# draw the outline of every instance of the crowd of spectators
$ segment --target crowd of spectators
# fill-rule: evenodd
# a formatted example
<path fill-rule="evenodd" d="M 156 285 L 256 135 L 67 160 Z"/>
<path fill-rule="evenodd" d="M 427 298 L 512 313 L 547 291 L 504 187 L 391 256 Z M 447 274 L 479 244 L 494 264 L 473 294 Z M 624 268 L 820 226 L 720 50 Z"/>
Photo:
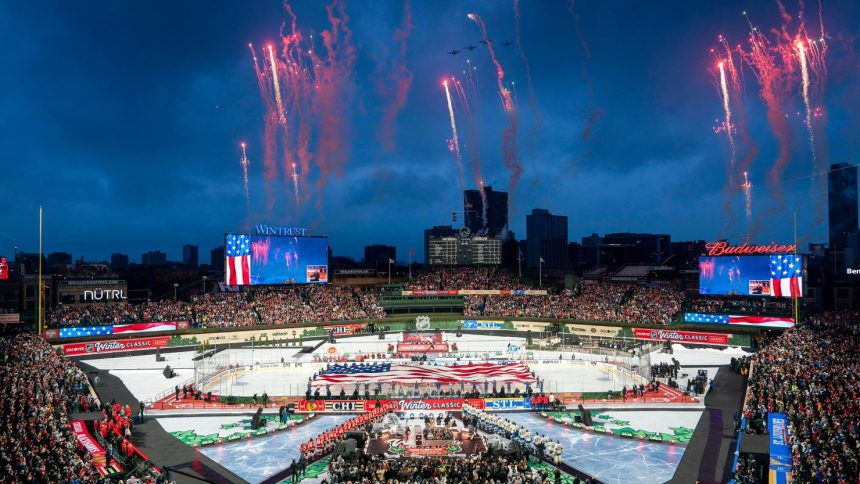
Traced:
<path fill-rule="evenodd" d="M 0 406 L 0 474 L 13 482 L 63 482 L 96 480 L 99 475 L 93 464 L 90 454 L 79 444 L 69 426 L 69 413 L 79 408 L 88 409 L 96 403 L 89 395 L 86 375 L 69 361 L 61 357 L 40 337 L 28 333 L 1 340 L 0 385 L 3 389 Z"/>
<path fill-rule="evenodd" d="M 560 294 L 553 294 L 545 296 L 494 295 L 486 296 L 464 296 L 464 314 L 471 317 L 491 316 L 504 317 L 531 317 L 634 322 L 644 324 L 669 324 L 680 310 L 684 297 L 684 292 L 666 288 L 653 288 L 626 284 L 584 283 L 574 290 L 566 290 Z"/>
<path fill-rule="evenodd" d="M 860 357 L 860 310 L 843 310 L 836 312 L 827 312 L 809 318 L 805 324 L 786 331 L 762 347 L 761 351 L 751 358 L 747 396 L 744 406 L 744 415 L 748 420 L 759 421 L 766 418 L 768 412 L 779 412 L 787 414 L 789 441 L 791 445 L 795 479 L 801 482 L 854 482 L 860 473 L 858 458 L 860 451 L 860 365 Z M 752 428 L 764 431 L 764 426 L 758 425 Z M 743 473 L 751 473 L 747 465 Z"/>
<path fill-rule="evenodd" d="M 687 299 L 684 305 L 685 311 L 700 313 L 724 313 L 790 314 L 792 310 L 793 300 L 789 298 L 755 298 L 739 296 L 694 296 Z"/>
<path fill-rule="evenodd" d="M 529 467 L 527 457 L 505 456 L 489 454 L 477 456 L 471 459 L 428 458 L 387 460 L 379 456 L 369 456 L 362 453 L 346 457 L 340 456 L 332 460 L 329 465 L 329 478 L 331 483 L 351 483 L 356 484 L 375 483 L 403 484 L 408 483 L 457 484 L 478 483 L 501 484 L 549 484 L 561 482 L 561 473 L 557 469 L 551 473 L 547 468 L 537 469 Z M 583 482 L 574 478 L 575 483 Z"/>
<path fill-rule="evenodd" d="M 48 327 L 91 326 L 97 326 L 129 323 L 139 321 L 140 317 L 137 307 L 127 303 L 117 303 L 113 304 L 96 304 L 79 306 L 61 305 L 48 314 Z"/>
<path fill-rule="evenodd" d="M 190 321 L 202 327 L 225 327 L 351 320 L 384 318 L 385 314 L 376 291 L 366 291 L 350 286 L 324 285 L 294 286 L 252 288 L 246 291 L 213 293 L 194 296 L 190 302 L 166 299 L 134 305 L 126 303 L 86 305 L 82 306 L 62 305 L 51 311 L 48 317 L 48 327 L 96 326 L 129 323 L 143 321 Z"/>
<path fill-rule="evenodd" d="M 478 268 L 437 268 L 429 272 L 417 275 L 404 287 L 408 290 L 473 290 L 494 289 L 503 290 L 526 289 L 531 288 L 527 284 L 518 281 L 514 275 L 491 268 L 476 267 Z"/>

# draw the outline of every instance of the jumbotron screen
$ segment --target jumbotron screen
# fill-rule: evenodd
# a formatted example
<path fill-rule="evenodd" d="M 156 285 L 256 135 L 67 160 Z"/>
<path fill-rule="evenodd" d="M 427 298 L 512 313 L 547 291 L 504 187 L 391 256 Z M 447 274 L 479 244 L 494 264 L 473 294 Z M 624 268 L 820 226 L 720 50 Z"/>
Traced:
<path fill-rule="evenodd" d="M 765 256 L 734 256 L 700 257 L 700 275 L 699 282 L 701 295 L 730 295 L 780 297 L 802 297 L 802 274 L 803 260 L 802 256 L 786 254 Z"/>
<path fill-rule="evenodd" d="M 316 284 L 328 282 L 328 242 L 326 237 L 302 237 L 235 234 L 225 234 L 225 282 L 230 285 Z"/>

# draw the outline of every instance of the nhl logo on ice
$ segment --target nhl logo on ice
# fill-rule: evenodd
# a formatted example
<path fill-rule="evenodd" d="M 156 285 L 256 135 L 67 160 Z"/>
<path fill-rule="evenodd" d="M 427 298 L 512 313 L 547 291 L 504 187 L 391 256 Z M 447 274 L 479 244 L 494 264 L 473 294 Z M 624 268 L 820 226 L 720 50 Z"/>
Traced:
<path fill-rule="evenodd" d="M 430 329 L 430 320 L 429 316 L 424 315 L 416 317 L 416 330 L 425 330 Z"/>

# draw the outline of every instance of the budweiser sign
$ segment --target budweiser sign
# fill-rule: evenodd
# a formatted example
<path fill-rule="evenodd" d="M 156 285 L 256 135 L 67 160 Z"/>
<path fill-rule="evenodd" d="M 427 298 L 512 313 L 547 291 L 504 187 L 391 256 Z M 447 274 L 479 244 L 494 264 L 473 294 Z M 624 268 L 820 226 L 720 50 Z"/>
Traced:
<path fill-rule="evenodd" d="M 792 253 L 796 250 L 796 245 L 779 245 L 773 242 L 769 245 L 752 245 L 745 243 L 739 246 L 732 246 L 723 240 L 719 242 L 711 242 L 706 244 L 709 256 L 736 255 L 778 254 Z"/>
<path fill-rule="evenodd" d="M 663 341 L 726 346 L 728 342 L 729 335 L 722 333 L 711 333 L 654 329 L 634 328 L 633 331 L 635 339 L 658 341 Z"/>
<path fill-rule="evenodd" d="M 164 336 L 165 337 L 140 338 L 121 340 L 96 341 L 90 342 L 75 343 L 63 345 L 63 352 L 70 356 L 129 351 L 138 351 L 166 347 L 170 337 Z"/>

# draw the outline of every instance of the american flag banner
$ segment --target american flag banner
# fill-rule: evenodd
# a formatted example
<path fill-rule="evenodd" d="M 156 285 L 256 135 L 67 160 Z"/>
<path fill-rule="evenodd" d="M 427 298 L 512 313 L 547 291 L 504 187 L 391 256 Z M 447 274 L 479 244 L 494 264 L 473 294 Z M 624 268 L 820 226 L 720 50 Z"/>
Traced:
<path fill-rule="evenodd" d="M 687 323 L 712 324 L 746 325 L 751 326 L 788 328 L 795 326 L 793 317 L 771 316 L 739 315 L 704 313 L 684 313 L 684 321 Z"/>
<path fill-rule="evenodd" d="M 151 322 L 149 323 L 138 323 L 114 325 L 113 330 L 113 334 L 130 333 L 150 332 L 169 331 L 175 331 L 177 328 L 177 322 Z"/>
<path fill-rule="evenodd" d="M 531 383 L 535 381 L 527 365 L 522 363 L 504 364 L 483 363 L 470 365 L 448 366 L 418 365 L 383 363 L 373 363 L 364 365 L 335 365 L 325 370 L 314 379 L 312 386 L 337 385 L 348 385 L 364 383 L 375 384 L 373 383 L 423 384 L 434 383 L 449 384 L 491 381 L 502 382 Z"/>
<path fill-rule="evenodd" d="M 771 285 L 771 296 L 778 297 L 802 297 L 802 265 L 800 256 L 788 255 L 775 255 L 770 257 Z"/>
<path fill-rule="evenodd" d="M 241 235 L 229 234 L 226 239 L 225 253 L 226 257 L 225 271 L 226 283 L 232 286 L 241 285 L 249 285 L 251 280 L 250 265 L 250 238 L 246 235 Z"/>
<path fill-rule="evenodd" d="M 103 326 L 68 327 L 59 328 L 59 334 L 60 338 L 74 338 L 94 336 L 100 336 L 113 334 L 113 327 L 109 325 Z"/>

